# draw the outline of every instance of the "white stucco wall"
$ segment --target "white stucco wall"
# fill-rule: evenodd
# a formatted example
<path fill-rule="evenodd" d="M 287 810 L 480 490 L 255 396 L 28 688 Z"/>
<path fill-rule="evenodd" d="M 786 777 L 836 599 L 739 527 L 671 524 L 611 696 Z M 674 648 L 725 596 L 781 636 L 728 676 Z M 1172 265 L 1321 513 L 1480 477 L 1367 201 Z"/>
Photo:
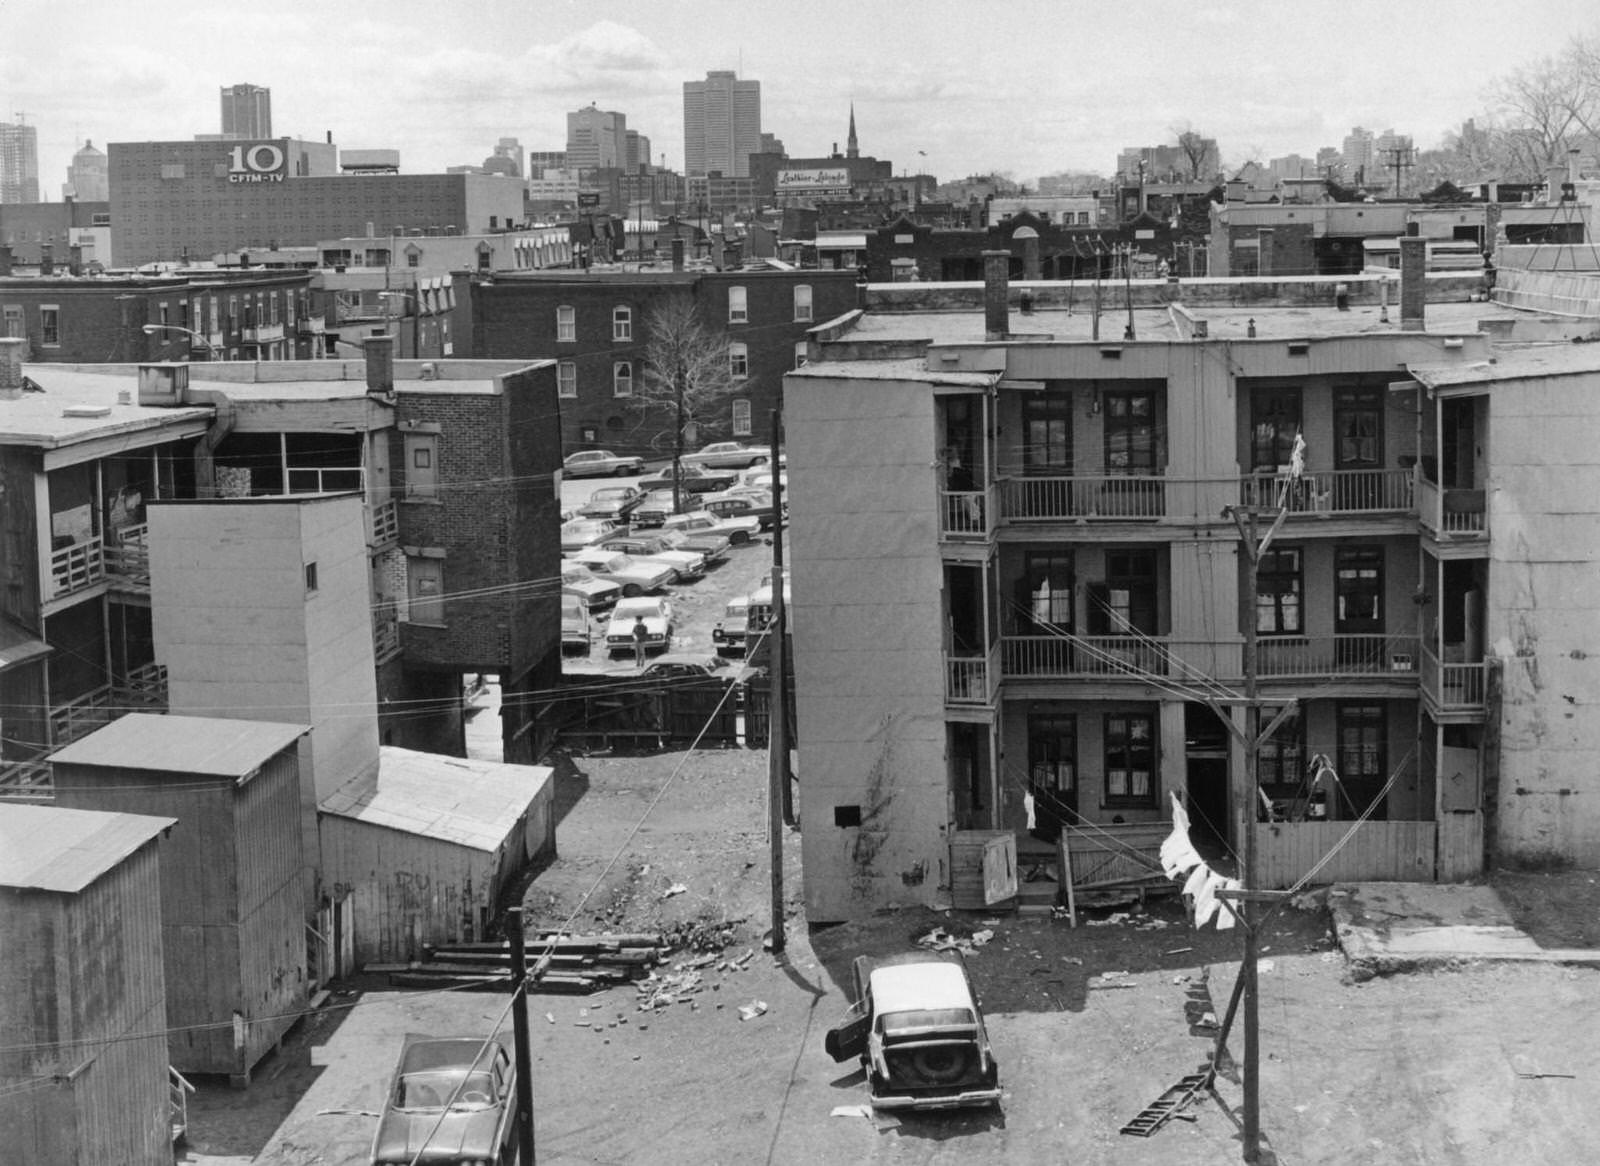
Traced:
<path fill-rule="evenodd" d="M 1532 858 L 1557 855 L 1588 867 L 1600 866 L 1600 589 L 1600 374 L 1572 374 L 1493 384 L 1490 394 L 1488 509 L 1491 546 L 1487 621 L 1489 650 L 1504 663 L 1497 845 L 1502 855 Z"/>

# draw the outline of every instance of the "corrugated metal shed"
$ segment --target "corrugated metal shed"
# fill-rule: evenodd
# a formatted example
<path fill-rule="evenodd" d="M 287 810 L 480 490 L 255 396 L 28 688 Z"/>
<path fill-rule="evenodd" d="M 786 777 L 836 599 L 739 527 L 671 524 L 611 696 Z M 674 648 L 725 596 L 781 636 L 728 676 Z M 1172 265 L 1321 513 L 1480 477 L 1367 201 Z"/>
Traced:
<path fill-rule="evenodd" d="M 498 849 L 528 810 L 530 803 L 554 771 L 550 767 L 514 765 L 450 757 L 382 746 L 378 773 L 355 778 L 323 801 L 320 811 L 488 852 Z"/>
<path fill-rule="evenodd" d="M 125 716 L 52 754 L 49 761 L 60 763 L 238 778 L 245 778 L 272 757 L 310 731 L 307 726 L 256 721 L 133 713 Z"/>
<path fill-rule="evenodd" d="M 176 819 L 154 816 L 0 803 L 0 886 L 72 894 L 84 888 L 156 836 L 176 823 Z"/>

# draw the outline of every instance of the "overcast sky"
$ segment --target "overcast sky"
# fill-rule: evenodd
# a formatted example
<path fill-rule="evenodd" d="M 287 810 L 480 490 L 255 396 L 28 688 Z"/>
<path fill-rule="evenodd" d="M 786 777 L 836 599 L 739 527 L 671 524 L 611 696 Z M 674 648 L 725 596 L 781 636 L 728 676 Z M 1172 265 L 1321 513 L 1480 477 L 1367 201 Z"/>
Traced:
<path fill-rule="evenodd" d="M 1570 33 L 1600 31 L 1596 0 L 1094 0 L 913 0 L 744 0 L 670 4 L 657 0 L 387 0 L 355 6 L 315 0 L 0 0 L 0 114 L 38 126 L 42 193 L 58 200 L 70 155 L 84 141 L 167 140 L 220 131 L 218 89 L 242 81 L 271 87 L 275 134 L 321 139 L 330 131 L 340 147 L 397 147 L 408 174 L 482 161 L 501 136 L 517 137 L 527 149 L 563 149 L 566 112 L 592 102 L 622 112 L 674 169 L 682 166 L 682 82 L 728 68 L 762 83 L 762 125 L 798 157 L 842 149 L 854 100 L 862 153 L 893 161 L 896 174 L 924 169 L 944 179 L 1003 169 L 1026 181 L 1065 168 L 1111 173 L 1118 148 L 1171 141 L 1171 127 L 1184 121 L 1218 140 L 1227 162 L 1337 146 L 1352 125 L 1410 133 L 1424 149 L 1483 108 L 1492 78 L 1561 48 Z"/>

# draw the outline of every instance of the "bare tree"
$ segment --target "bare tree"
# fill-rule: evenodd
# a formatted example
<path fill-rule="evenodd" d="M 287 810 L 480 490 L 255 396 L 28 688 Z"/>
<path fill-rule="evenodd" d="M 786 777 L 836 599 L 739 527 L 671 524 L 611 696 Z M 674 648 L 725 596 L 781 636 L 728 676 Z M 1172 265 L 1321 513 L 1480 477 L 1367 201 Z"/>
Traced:
<path fill-rule="evenodd" d="M 1583 68 L 1583 59 L 1575 43 L 1560 57 L 1545 57 L 1517 69 L 1493 85 L 1490 96 L 1500 125 L 1496 141 L 1510 169 L 1531 178 L 1542 178 L 1551 168 L 1566 164 L 1568 150 L 1577 147 L 1581 139 L 1587 137 L 1586 125 L 1595 123 L 1596 89 Z"/>
<path fill-rule="evenodd" d="M 1169 131 L 1175 135 L 1177 147 L 1183 156 L 1189 181 L 1196 181 L 1213 176 L 1209 172 L 1216 168 L 1216 150 L 1214 140 L 1206 138 L 1201 132 L 1194 129 L 1191 123 L 1184 122 L 1170 127 Z"/>
<path fill-rule="evenodd" d="M 642 426 L 653 421 L 663 426 L 672 450 L 674 510 L 681 509 L 681 462 L 686 442 L 695 442 L 719 429 L 727 415 L 727 405 L 735 384 L 727 335 L 706 327 L 690 294 L 681 291 L 659 302 L 646 314 L 647 337 L 643 375 L 635 381 L 632 404 Z"/>

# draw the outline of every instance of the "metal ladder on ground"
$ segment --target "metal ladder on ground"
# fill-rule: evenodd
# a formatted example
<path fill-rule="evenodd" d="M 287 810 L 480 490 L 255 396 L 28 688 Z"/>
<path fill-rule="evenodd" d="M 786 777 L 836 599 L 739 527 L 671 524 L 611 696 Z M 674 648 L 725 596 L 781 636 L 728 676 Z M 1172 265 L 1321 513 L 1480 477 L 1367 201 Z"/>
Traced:
<path fill-rule="evenodd" d="M 1198 1096 L 1210 1088 L 1213 1078 L 1213 1070 L 1208 1069 L 1184 1076 L 1118 1130 L 1122 1134 L 1143 1137 L 1149 1137 L 1168 1121 L 1176 1116 Z"/>

